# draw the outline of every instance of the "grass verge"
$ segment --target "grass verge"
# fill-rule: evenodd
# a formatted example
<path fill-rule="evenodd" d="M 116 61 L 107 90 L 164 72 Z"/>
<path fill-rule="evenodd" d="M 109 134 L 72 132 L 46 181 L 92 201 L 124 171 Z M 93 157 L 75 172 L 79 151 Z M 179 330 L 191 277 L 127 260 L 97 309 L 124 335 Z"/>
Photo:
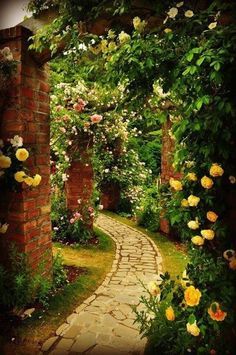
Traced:
<path fill-rule="evenodd" d="M 115 245 L 111 238 L 97 228 L 95 228 L 95 233 L 99 239 L 99 244 L 85 247 L 73 247 L 67 246 L 57 243 L 54 244 L 53 251 L 55 253 L 60 252 L 64 260 L 64 265 L 71 265 L 79 267 L 86 268 L 86 273 L 81 275 L 74 283 L 70 284 L 57 294 L 49 301 L 49 307 L 45 310 L 41 310 L 34 312 L 32 318 L 22 321 L 13 328 L 11 324 L 4 324 L 4 334 L 0 335 L 0 353 L 6 355 L 28 355 L 37 354 L 42 344 L 46 339 L 55 334 L 55 330 L 64 322 L 67 316 L 71 314 L 76 307 L 82 303 L 85 299 L 91 295 L 102 282 L 112 265 L 115 253 Z"/>
<path fill-rule="evenodd" d="M 163 265 L 164 271 L 169 271 L 171 278 L 175 278 L 177 275 L 181 275 L 189 259 L 188 258 L 185 247 L 182 243 L 174 241 L 163 235 L 159 233 L 154 233 L 149 231 L 144 228 L 139 226 L 133 221 L 129 219 L 120 216 L 114 213 L 107 211 L 102 212 L 108 216 L 113 218 L 118 221 L 136 229 L 150 237 L 154 241 L 160 252 L 162 256 L 163 261 Z"/>

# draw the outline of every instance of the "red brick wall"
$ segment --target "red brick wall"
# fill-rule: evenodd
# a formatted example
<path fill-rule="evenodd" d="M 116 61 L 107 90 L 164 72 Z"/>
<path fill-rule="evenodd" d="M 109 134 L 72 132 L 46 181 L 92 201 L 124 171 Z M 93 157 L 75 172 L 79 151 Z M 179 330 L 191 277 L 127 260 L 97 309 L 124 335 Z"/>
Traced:
<path fill-rule="evenodd" d="M 174 149 L 175 145 L 173 139 L 170 137 L 169 132 L 170 128 L 171 130 L 171 122 L 172 121 L 168 120 L 167 121 L 164 125 L 163 123 L 162 132 L 162 146 L 161 167 L 161 182 L 162 184 L 169 183 L 169 178 L 173 177 L 177 179 L 181 178 L 181 174 L 174 171 L 174 169 L 172 165 L 172 161 Z M 168 234 L 170 233 L 170 226 L 168 220 L 164 218 L 160 218 L 160 230 L 165 233 Z"/>
<path fill-rule="evenodd" d="M 120 189 L 119 185 L 114 183 L 110 183 L 102 187 L 101 191 L 102 189 L 101 204 L 102 204 L 104 209 L 107 210 L 112 211 L 116 211 L 120 200 Z"/>
<path fill-rule="evenodd" d="M 175 172 L 173 166 L 172 167 L 173 154 L 175 146 L 173 139 L 170 137 L 169 132 L 170 129 L 172 124 L 169 118 L 165 124 L 163 124 L 162 131 L 162 146 L 161 167 L 161 182 L 164 183 L 168 183 L 170 178 L 173 177 L 177 179 L 181 178 L 181 174 L 177 172 Z"/>
<path fill-rule="evenodd" d="M 69 176 L 67 181 L 65 185 L 67 206 L 71 211 L 77 211 L 84 212 L 80 209 L 89 203 L 92 197 L 93 193 L 93 180 L 94 176 L 92 164 L 92 138 L 86 135 L 80 135 L 76 144 L 72 147 L 73 151 L 77 151 L 78 156 L 78 160 L 74 160 L 71 165 L 71 166 L 67 172 Z M 89 226 L 92 227 L 92 218 L 90 224 L 89 222 Z M 80 204 L 77 200 L 81 200 Z"/>
<path fill-rule="evenodd" d="M 2 99 L 0 102 L 0 137 L 5 140 L 16 135 L 22 136 L 24 140 L 24 144 L 30 151 L 30 157 L 27 161 L 27 166 L 30 170 L 31 175 L 38 173 L 43 177 L 40 185 L 32 190 L 26 189 L 16 194 L 8 191 L 1 191 L 0 206 L 0 217 L 5 219 L 9 224 L 9 231 L 1 238 L 0 251 L 0 258 L 7 257 L 6 250 L 8 243 L 14 241 L 18 246 L 20 250 L 28 254 L 29 262 L 32 268 L 36 268 L 40 262 L 46 262 L 46 270 L 51 270 L 52 258 L 51 226 L 50 217 L 50 188 L 49 179 L 50 175 L 49 116 L 49 91 L 47 67 L 37 65 L 27 50 L 28 40 L 31 33 L 23 27 L 19 26 L 12 28 L 0 31 L 0 48 L 7 46 L 11 48 L 15 59 L 18 60 L 18 65 L 17 74 L 12 84 L 7 91 L 1 95 Z"/>

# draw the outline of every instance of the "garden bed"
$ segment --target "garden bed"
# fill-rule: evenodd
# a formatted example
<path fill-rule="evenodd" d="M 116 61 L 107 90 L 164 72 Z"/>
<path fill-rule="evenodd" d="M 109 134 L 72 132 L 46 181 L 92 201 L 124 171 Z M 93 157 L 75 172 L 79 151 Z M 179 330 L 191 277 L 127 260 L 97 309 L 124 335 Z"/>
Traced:
<path fill-rule="evenodd" d="M 37 306 L 35 312 L 31 315 L 33 316 L 21 321 L 19 317 L 7 318 L 1 316 L 0 321 L 0 353 L 5 355 L 22 354 L 26 355 L 39 352 L 41 346 L 46 339 L 53 335 L 58 327 L 73 310 L 95 291 L 102 282 L 111 267 L 115 252 L 114 242 L 105 234 L 95 227 L 95 233 L 99 240 L 99 245 L 89 245 L 84 247 L 78 246 L 73 247 L 64 245 L 59 243 L 54 243 L 54 253 L 60 252 L 64 260 L 64 265 L 68 273 L 69 284 L 49 298 L 47 307 Z"/>

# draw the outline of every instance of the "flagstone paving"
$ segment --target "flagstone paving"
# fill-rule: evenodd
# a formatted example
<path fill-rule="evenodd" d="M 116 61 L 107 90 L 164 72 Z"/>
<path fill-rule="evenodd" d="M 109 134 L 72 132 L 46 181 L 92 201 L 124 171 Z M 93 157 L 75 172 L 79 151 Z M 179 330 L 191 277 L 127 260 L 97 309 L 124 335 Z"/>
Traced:
<path fill-rule="evenodd" d="M 55 336 L 49 339 L 43 344 L 42 351 L 45 354 L 56 355 L 82 354 L 101 355 L 121 355 L 129 354 L 138 355 L 143 354 L 146 342 L 145 338 L 141 339 L 138 329 L 138 325 L 134 323 L 135 316 L 132 310 L 132 306 L 137 306 L 141 309 L 141 305 L 139 304 L 140 296 L 146 294 L 141 282 L 146 285 L 153 280 L 160 281 L 160 272 L 162 272 L 162 258 L 156 246 L 150 238 L 138 231 L 107 216 L 100 214 L 95 224 L 105 232 L 110 235 L 116 244 L 116 255 L 111 270 L 107 275 L 104 281 L 91 297 L 86 300 L 67 318 L 66 322 L 57 329 Z"/>

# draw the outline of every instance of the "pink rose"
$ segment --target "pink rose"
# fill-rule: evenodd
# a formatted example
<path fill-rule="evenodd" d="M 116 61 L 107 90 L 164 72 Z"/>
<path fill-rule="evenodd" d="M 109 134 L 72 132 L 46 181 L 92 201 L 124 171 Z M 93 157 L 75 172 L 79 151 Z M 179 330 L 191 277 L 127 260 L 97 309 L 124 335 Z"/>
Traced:
<path fill-rule="evenodd" d="M 76 219 L 80 219 L 81 218 L 81 214 L 78 212 L 77 211 L 74 215 L 74 216 Z"/>
<path fill-rule="evenodd" d="M 103 118 L 103 116 L 101 115 L 95 114 L 90 117 L 93 124 L 95 123 L 99 123 Z"/>
<path fill-rule="evenodd" d="M 81 112 L 83 111 L 86 105 L 86 104 L 83 100 L 79 98 L 78 101 L 78 103 L 75 103 L 73 106 L 73 107 L 76 111 Z"/>
<path fill-rule="evenodd" d="M 73 218 L 72 219 L 71 217 L 70 222 L 72 225 L 75 221 L 75 219 Z"/>

